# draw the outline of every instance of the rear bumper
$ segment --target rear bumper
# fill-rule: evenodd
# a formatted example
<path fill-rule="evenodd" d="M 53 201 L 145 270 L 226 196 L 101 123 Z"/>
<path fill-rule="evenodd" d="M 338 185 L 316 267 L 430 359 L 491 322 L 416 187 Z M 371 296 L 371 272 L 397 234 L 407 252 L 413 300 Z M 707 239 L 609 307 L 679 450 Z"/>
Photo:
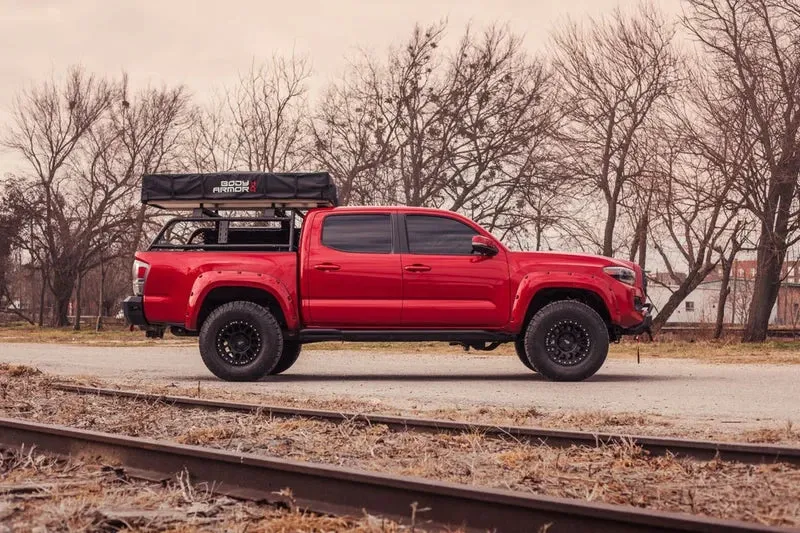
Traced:
<path fill-rule="evenodd" d="M 122 306 L 124 315 L 127 322 L 135 326 L 149 326 L 144 314 L 143 301 L 143 297 L 139 296 L 129 296 L 123 301 Z"/>

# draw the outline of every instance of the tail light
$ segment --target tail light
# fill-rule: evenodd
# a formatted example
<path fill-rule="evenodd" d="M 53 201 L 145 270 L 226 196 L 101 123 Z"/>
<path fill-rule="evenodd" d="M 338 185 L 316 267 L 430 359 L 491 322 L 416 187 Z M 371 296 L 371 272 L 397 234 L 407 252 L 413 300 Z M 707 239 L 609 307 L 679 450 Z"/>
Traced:
<path fill-rule="evenodd" d="M 146 278 L 149 271 L 150 265 L 142 260 L 134 260 L 132 272 L 133 274 L 133 292 L 135 296 L 143 296 L 143 289 Z"/>

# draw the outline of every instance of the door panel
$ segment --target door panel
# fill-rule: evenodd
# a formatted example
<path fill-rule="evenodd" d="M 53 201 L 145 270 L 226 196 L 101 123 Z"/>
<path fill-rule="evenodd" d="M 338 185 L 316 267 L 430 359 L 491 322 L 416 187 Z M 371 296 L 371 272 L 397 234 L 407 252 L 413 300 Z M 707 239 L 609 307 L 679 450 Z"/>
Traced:
<path fill-rule="evenodd" d="M 455 256 L 417 256 L 404 254 L 402 259 L 404 268 L 413 265 L 423 264 L 431 268 L 426 271 L 414 272 L 404 271 L 403 325 L 407 327 L 500 327 L 508 322 L 510 312 L 508 267 L 504 258 L 499 255 L 491 258 Z"/>
<path fill-rule="evenodd" d="M 465 327 L 482 328 L 501 327 L 508 323 L 510 312 L 509 273 L 506 253 L 502 249 L 497 256 L 489 257 L 471 254 L 471 237 L 479 233 L 458 220 L 430 215 L 405 215 L 408 253 L 402 253 L 404 306 L 401 319 L 405 327 Z"/>
<path fill-rule="evenodd" d="M 379 214 L 332 214 L 325 217 L 320 231 L 316 231 L 305 261 L 306 293 L 302 296 L 305 300 L 309 326 L 337 328 L 396 327 L 400 324 L 402 301 L 402 272 L 400 255 L 394 252 L 391 215 Z"/>

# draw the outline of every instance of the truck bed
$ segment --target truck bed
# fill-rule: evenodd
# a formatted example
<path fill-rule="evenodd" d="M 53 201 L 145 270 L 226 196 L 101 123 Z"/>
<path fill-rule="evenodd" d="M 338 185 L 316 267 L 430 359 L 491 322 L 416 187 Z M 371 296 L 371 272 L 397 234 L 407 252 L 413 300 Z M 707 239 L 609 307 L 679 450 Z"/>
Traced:
<path fill-rule="evenodd" d="M 144 302 L 148 321 L 183 326 L 187 319 L 187 302 L 200 300 L 217 285 L 209 278 L 220 276 L 220 283 L 230 285 L 238 273 L 242 275 L 241 285 L 257 286 L 255 280 L 249 280 L 250 276 L 275 278 L 296 303 L 298 256 L 296 252 L 275 251 L 237 252 L 228 249 L 224 251 L 176 251 L 158 250 L 138 253 L 137 257 L 150 264 L 151 270 L 147 280 Z"/>

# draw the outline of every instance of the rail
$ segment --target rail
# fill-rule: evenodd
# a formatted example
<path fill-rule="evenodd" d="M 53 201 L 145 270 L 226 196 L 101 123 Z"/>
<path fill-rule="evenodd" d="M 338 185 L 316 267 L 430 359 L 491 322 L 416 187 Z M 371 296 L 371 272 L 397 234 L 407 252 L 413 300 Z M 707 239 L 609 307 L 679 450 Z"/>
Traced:
<path fill-rule="evenodd" d="M 654 455 L 670 454 L 708 461 L 716 457 L 722 460 L 758 464 L 778 462 L 800 465 L 800 448 L 773 444 L 756 444 L 660 437 L 515 426 L 502 426 L 444 420 L 307 409 L 157 394 L 131 390 L 123 390 L 64 384 L 52 384 L 56 390 L 81 394 L 90 394 L 155 402 L 163 402 L 177 407 L 211 409 L 250 413 L 259 413 L 274 417 L 296 417 L 320 419 L 337 423 L 352 421 L 361 421 L 372 425 L 381 424 L 395 430 L 410 430 L 432 432 L 476 432 L 493 436 L 506 436 L 525 441 L 561 447 L 576 446 L 594 447 L 617 443 L 632 443 Z"/>
<path fill-rule="evenodd" d="M 186 470 L 195 483 L 207 483 L 216 492 L 234 497 L 297 507 L 315 512 L 359 517 L 367 513 L 409 523 L 414 514 L 416 527 L 452 526 L 501 532 L 524 532 L 546 530 L 552 533 L 568 531 L 634 533 L 675 531 L 716 533 L 787 531 L 777 527 L 676 513 L 665 512 L 485 488 L 480 488 L 403 476 L 394 476 L 326 465 L 321 465 L 123 436 L 0 417 L 0 445 L 9 448 L 33 446 L 42 451 L 62 456 L 99 458 L 124 467 L 129 476 L 160 482 Z"/>

